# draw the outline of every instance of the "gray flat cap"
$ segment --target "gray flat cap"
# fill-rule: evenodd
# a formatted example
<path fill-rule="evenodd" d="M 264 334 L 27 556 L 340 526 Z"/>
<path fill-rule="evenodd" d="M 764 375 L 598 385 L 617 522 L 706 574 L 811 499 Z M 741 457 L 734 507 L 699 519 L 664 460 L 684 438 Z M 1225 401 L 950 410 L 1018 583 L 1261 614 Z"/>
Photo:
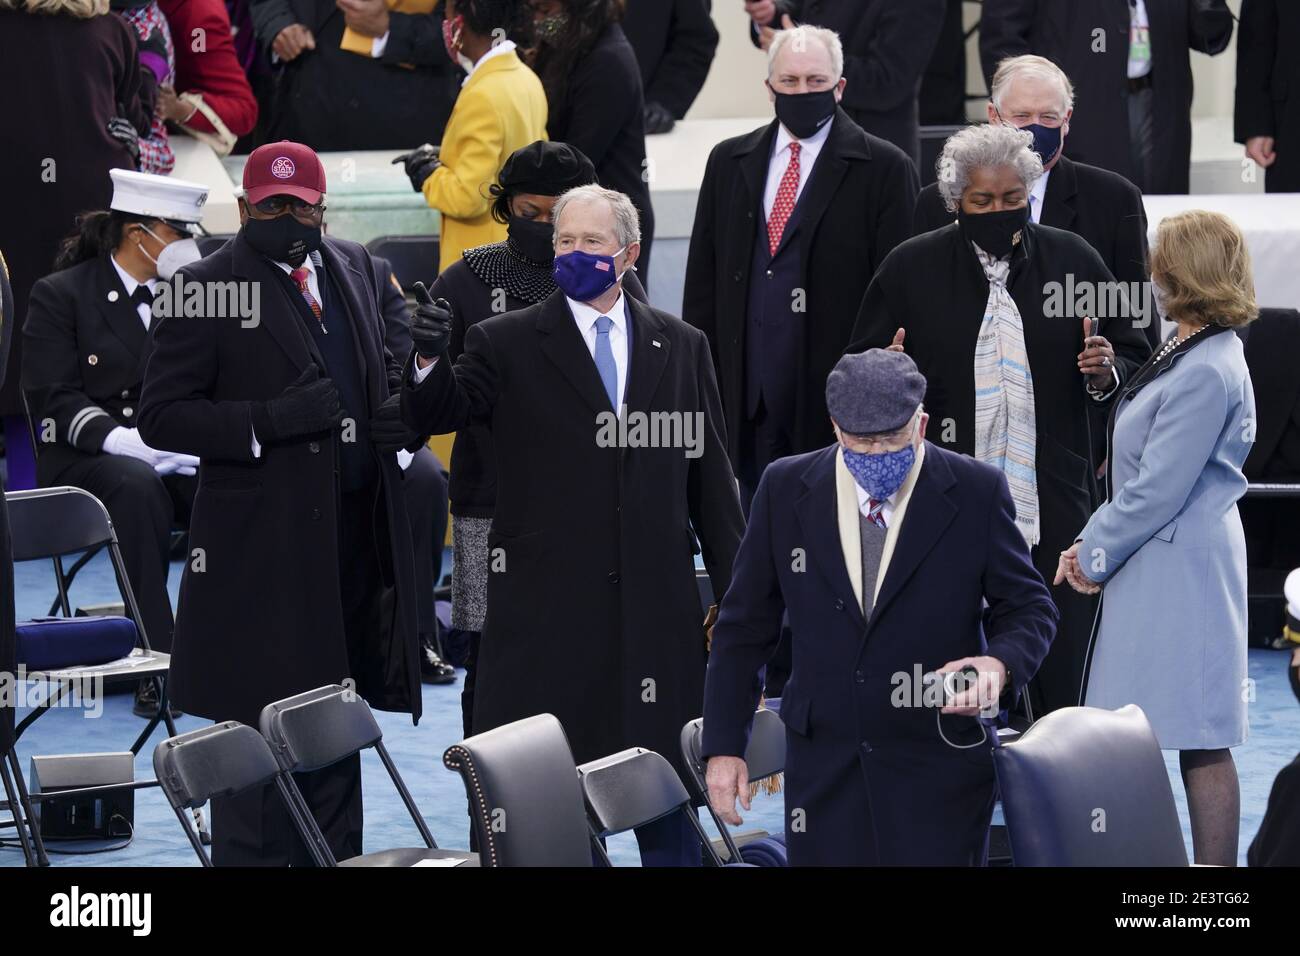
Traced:
<path fill-rule="evenodd" d="M 895 431 L 907 423 L 923 400 L 926 388 L 926 380 L 910 357 L 905 353 L 876 348 L 860 353 L 843 355 L 829 374 L 826 386 L 826 403 L 829 414 L 842 431 L 855 435 L 874 435 Z"/>

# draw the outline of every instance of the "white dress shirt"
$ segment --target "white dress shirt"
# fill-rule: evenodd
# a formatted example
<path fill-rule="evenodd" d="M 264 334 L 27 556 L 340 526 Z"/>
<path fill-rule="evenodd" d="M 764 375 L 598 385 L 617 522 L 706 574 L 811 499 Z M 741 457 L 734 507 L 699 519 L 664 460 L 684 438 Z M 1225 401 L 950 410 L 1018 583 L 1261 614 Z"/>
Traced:
<path fill-rule="evenodd" d="M 880 511 L 885 523 L 886 531 L 891 526 L 899 492 L 886 499 Z M 860 513 L 864 517 L 869 517 L 870 511 L 870 495 L 854 481 L 854 487 L 857 493 Z"/>
<path fill-rule="evenodd" d="M 320 293 L 319 278 L 315 259 L 319 256 L 319 252 L 313 252 L 302 262 L 301 267 L 308 271 L 307 281 L 309 291 L 319 306 L 323 301 Z M 273 263 L 287 275 L 291 275 L 295 268 L 287 263 L 277 261 Z"/>
<path fill-rule="evenodd" d="M 111 254 L 110 259 L 125 289 L 128 301 L 140 283 L 125 270 L 120 265 Z M 141 303 L 136 305 L 137 312 L 146 330 L 150 328 L 152 317 L 151 306 Z M 155 292 L 159 279 L 150 277 L 145 284 L 151 293 Z"/>
<path fill-rule="evenodd" d="M 1127 76 L 1131 79 L 1140 78 L 1151 73 L 1152 63 L 1149 33 L 1149 18 L 1145 0 L 1130 0 L 1130 53 L 1127 65 Z M 1140 42 L 1142 38 L 1146 38 L 1146 45 L 1142 49 Z"/>
<path fill-rule="evenodd" d="M 763 199 L 765 220 L 770 219 L 780 185 L 790 161 L 790 145 L 795 139 L 779 122 L 769 164 Z M 808 180 L 816 160 L 827 139 L 834 120 L 830 120 L 811 138 L 801 140 L 799 185 L 796 194 L 796 204 Z"/>
<path fill-rule="evenodd" d="M 474 72 L 490 59 L 516 50 L 516 44 L 510 40 L 505 40 L 491 46 L 480 58 L 467 68 L 467 74 L 462 83 L 462 87 L 467 82 Z"/>
<path fill-rule="evenodd" d="M 1048 180 L 1051 171 L 1048 170 L 1034 183 L 1029 192 L 1030 216 L 1033 223 L 1040 223 Z"/>
<path fill-rule="evenodd" d="M 621 289 L 618 297 L 608 313 L 600 313 L 589 305 L 566 298 L 568 305 L 589 352 L 594 360 L 597 334 L 596 325 L 598 319 L 603 315 L 610 317 L 609 342 L 616 366 L 617 376 L 617 391 L 620 406 L 625 402 L 628 361 L 627 309 L 624 295 Z"/>

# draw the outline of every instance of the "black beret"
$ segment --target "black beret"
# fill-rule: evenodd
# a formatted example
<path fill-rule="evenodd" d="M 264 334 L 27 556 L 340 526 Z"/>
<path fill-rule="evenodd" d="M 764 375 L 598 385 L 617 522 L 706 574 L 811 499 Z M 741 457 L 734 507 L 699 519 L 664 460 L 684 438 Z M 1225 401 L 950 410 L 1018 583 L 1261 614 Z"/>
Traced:
<path fill-rule="evenodd" d="M 549 196 L 558 196 L 573 188 L 598 182 L 592 161 L 574 146 L 560 142 L 538 141 L 516 150 L 506 161 L 499 174 L 499 184 L 507 194 L 527 193 Z"/>

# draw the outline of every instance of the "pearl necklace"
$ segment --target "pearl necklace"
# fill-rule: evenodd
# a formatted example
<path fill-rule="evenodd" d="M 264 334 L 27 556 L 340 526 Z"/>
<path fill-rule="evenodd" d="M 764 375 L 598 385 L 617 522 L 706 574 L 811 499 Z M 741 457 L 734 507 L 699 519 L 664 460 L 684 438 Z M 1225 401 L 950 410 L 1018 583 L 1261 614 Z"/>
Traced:
<path fill-rule="evenodd" d="M 1164 360 L 1170 353 L 1180 345 L 1197 335 L 1209 327 L 1208 324 L 1199 327 L 1185 337 L 1180 339 L 1176 335 L 1167 342 L 1165 344 L 1159 352 L 1155 361 L 1157 363 Z"/>

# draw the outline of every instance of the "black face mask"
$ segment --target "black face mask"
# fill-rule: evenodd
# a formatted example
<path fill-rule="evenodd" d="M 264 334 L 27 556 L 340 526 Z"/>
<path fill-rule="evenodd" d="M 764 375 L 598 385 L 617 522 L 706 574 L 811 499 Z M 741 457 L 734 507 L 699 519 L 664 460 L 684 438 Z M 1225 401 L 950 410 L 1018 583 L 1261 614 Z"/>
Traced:
<path fill-rule="evenodd" d="M 508 242 L 513 249 L 530 261 L 542 265 L 552 263 L 554 256 L 553 236 L 554 232 L 552 223 L 512 216 L 508 225 Z"/>
<path fill-rule="evenodd" d="M 250 245 L 257 251 L 273 261 L 287 263 L 294 267 L 301 265 L 308 255 L 320 247 L 322 236 L 321 225 L 308 225 L 287 213 L 271 219 L 260 219 L 248 218 L 243 226 L 243 234 Z"/>
<path fill-rule="evenodd" d="M 965 237 L 986 252 L 1000 259 L 1010 253 L 1014 247 L 1016 239 L 1029 221 L 1029 205 L 1018 208 L 989 213 L 970 214 L 959 208 L 958 215 L 959 226 Z"/>
<path fill-rule="evenodd" d="M 778 119 L 792 135 L 800 139 L 807 139 L 815 134 L 834 117 L 837 106 L 833 90 L 795 94 L 787 94 L 772 90 L 775 97 L 775 112 Z"/>

